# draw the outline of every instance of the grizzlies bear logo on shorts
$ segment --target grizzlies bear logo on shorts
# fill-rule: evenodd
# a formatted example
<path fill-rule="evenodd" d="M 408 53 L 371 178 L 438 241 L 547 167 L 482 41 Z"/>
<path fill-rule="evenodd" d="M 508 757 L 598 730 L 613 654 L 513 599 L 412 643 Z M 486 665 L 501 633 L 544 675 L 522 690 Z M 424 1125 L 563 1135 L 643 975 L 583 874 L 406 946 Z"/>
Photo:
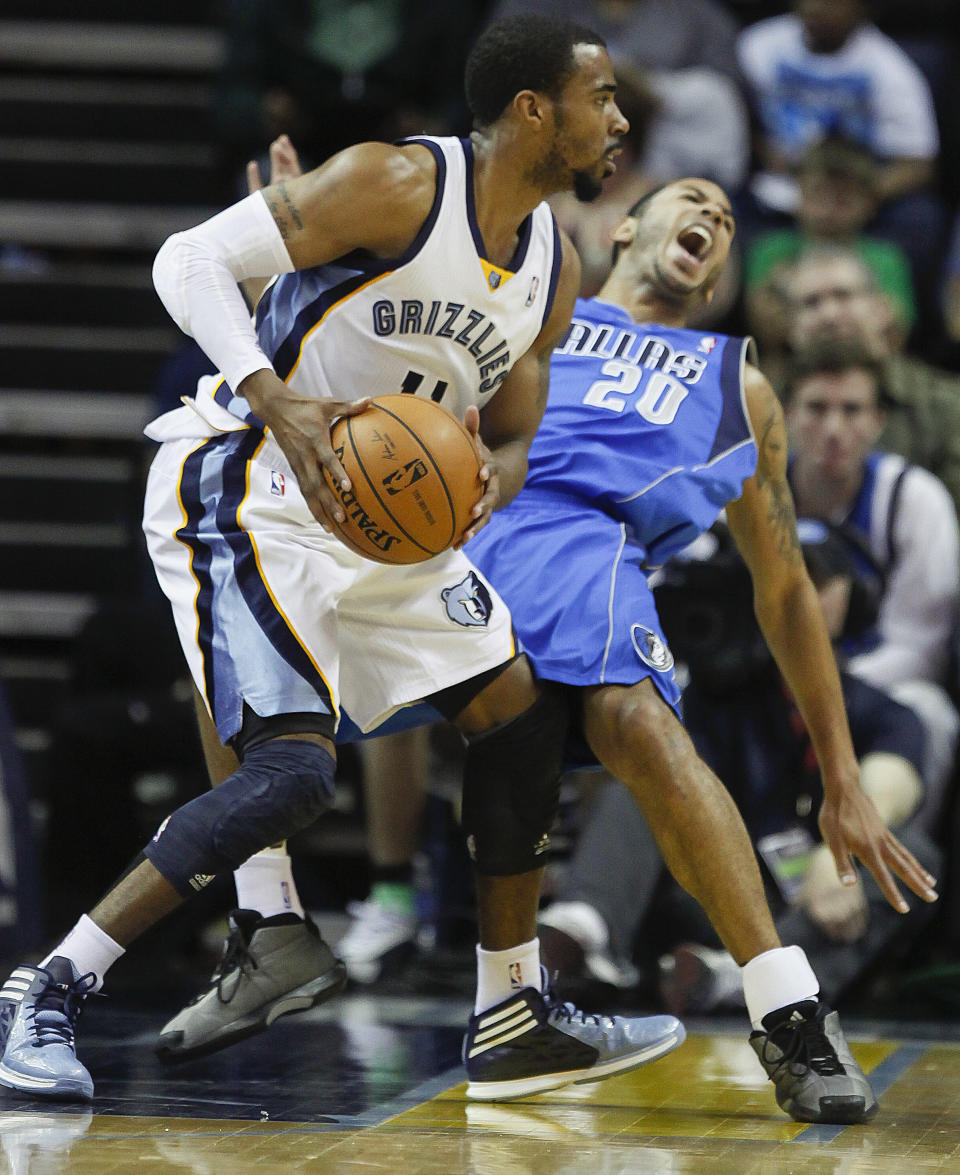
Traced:
<path fill-rule="evenodd" d="M 487 625 L 492 612 L 492 602 L 489 590 L 472 570 L 465 578 L 452 587 L 443 589 L 441 593 L 449 617 L 458 624 L 466 627 Z"/>

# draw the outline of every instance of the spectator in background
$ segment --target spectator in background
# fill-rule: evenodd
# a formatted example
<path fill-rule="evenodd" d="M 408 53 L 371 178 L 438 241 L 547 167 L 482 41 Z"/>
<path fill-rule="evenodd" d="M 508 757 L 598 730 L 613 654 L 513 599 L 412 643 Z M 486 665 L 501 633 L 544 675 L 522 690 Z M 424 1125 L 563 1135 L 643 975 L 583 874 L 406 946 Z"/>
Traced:
<path fill-rule="evenodd" d="M 229 185 L 245 162 L 281 133 L 289 133 L 309 166 L 319 163 L 335 152 L 359 140 L 389 140 L 416 133 L 449 133 L 452 128 L 470 123 L 463 96 L 462 73 L 467 50 L 485 7 L 481 0 L 460 0 L 456 5 L 437 0 L 366 0 L 362 5 L 346 0 L 286 0 L 279 4 L 266 0 L 246 0 L 229 5 L 226 57 L 214 100 L 214 124 L 225 147 L 224 174 Z"/>
<path fill-rule="evenodd" d="M 937 119 L 928 81 L 903 49 L 870 21 L 867 0 L 794 0 L 794 12 L 758 21 L 742 30 L 738 42 L 738 57 L 758 119 L 760 169 L 751 181 L 746 211 L 753 214 L 754 231 L 794 213 L 799 199 L 795 170 L 809 145 L 831 134 L 841 134 L 867 147 L 877 161 L 879 209 L 869 228 L 874 234 L 897 242 L 909 256 L 922 309 L 932 309 L 945 220 L 944 210 L 933 190 L 939 146 Z"/>
<path fill-rule="evenodd" d="M 868 151 L 850 140 L 832 136 L 814 144 L 805 151 L 797 172 L 799 196 L 794 222 L 789 226 L 760 233 L 746 249 L 744 282 L 747 323 L 767 364 L 771 356 L 781 360 L 786 352 L 790 318 L 785 291 L 791 264 L 809 247 L 820 243 L 848 246 L 868 265 L 878 288 L 886 295 L 902 336 L 908 335 L 917 317 L 910 262 L 899 245 L 864 234 L 878 207 L 878 167 Z"/>
<path fill-rule="evenodd" d="M 937 817 L 952 773 L 960 720 L 947 692 L 950 651 L 960 603 L 960 540 L 956 512 L 948 491 L 934 475 L 896 455 L 875 449 L 884 424 L 883 366 L 860 346 L 847 344 L 823 347 L 798 354 L 783 394 L 791 456 L 789 478 L 799 518 L 844 525 L 861 540 L 861 573 L 873 575 L 879 583 L 879 612 L 876 625 L 848 651 L 847 669 L 853 675 L 887 692 L 916 713 L 924 726 L 927 744 L 927 808 Z"/>
<path fill-rule="evenodd" d="M 791 327 L 790 350 L 800 351 L 823 342 L 857 342 L 881 362 L 885 402 L 884 423 L 876 444 L 881 450 L 898 453 L 935 474 L 943 482 L 960 510 L 960 376 L 939 369 L 915 356 L 904 353 L 904 335 L 887 297 L 880 292 L 869 267 L 850 249 L 819 247 L 804 254 L 795 266 L 787 286 Z"/>
<path fill-rule="evenodd" d="M 952 347 L 960 346 L 960 212 L 954 221 L 951 237 L 944 264 L 942 299 L 944 327 L 946 336 Z"/>
<path fill-rule="evenodd" d="M 698 750 L 725 783 L 740 807 L 758 855 L 779 935 L 803 946 L 820 978 L 826 998 L 839 1002 L 862 976 L 890 961 L 927 924 L 929 909 L 916 904 L 905 919 L 893 914 L 870 879 L 852 888 L 841 886 L 813 817 L 821 785 L 805 727 L 770 656 L 745 658 L 745 647 L 764 648 L 752 616 L 749 575 L 720 526 L 712 536 L 718 548 L 707 558 L 673 560 L 656 595 L 673 651 L 686 660 L 691 679 L 684 696 L 685 721 Z M 666 1005 L 677 1014 L 743 1006 L 742 971 L 723 949 L 699 907 L 669 877 L 645 820 L 621 783 L 606 777 L 585 810 L 573 855 L 557 889 L 558 898 L 540 914 L 540 936 L 544 958 L 567 978 L 587 978 L 629 988 L 653 968 L 660 951 L 660 989 Z M 900 837 L 936 869 L 943 860 L 926 827 L 915 818 L 922 801 L 923 732 L 915 715 L 879 690 L 842 671 L 841 681 L 863 785 Z M 800 532 L 806 562 L 834 639 L 870 621 L 869 584 L 859 581 L 849 548 L 839 531 L 805 525 Z M 707 609 L 718 621 L 709 638 L 701 623 L 686 624 Z M 715 640 L 729 645 L 729 653 L 718 660 Z"/>

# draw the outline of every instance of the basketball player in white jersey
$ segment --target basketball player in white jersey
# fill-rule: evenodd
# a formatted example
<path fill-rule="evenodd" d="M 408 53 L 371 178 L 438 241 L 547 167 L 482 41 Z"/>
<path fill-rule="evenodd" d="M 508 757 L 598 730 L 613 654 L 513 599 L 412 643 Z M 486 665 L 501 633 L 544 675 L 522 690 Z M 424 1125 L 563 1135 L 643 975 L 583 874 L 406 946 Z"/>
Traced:
<path fill-rule="evenodd" d="M 551 350 L 569 323 L 580 265 L 542 200 L 569 187 L 588 198 L 598 193 L 628 126 L 616 105 L 614 76 L 603 42 L 588 30 L 542 17 L 520 17 L 492 26 L 479 39 L 466 66 L 466 89 L 476 126 L 470 139 L 423 139 L 351 147 L 306 176 L 265 189 L 166 243 L 155 261 L 155 284 L 173 319 L 199 342 L 221 372 L 186 406 L 155 421 L 148 434 L 162 443 L 147 486 L 144 527 L 160 582 L 169 597 L 187 660 L 222 742 L 237 754 L 240 766 L 222 783 L 171 814 L 121 880 L 40 964 L 18 966 L 0 992 L 0 1084 L 37 1096 L 89 1099 L 94 1083 L 75 1053 L 74 1028 L 82 1000 L 134 938 L 211 879 L 315 821 L 333 791 L 335 732 L 342 706 L 364 730 L 423 698 L 456 723 L 468 741 L 462 820 L 476 864 L 479 926 L 477 1012 L 468 1029 L 472 1097 L 516 1097 L 633 1068 L 677 1046 L 684 1030 L 672 1016 L 633 1020 L 584 1017 L 543 990 L 535 923 L 543 854 L 556 803 L 566 712 L 517 655 L 503 602 L 458 549 L 523 485 L 528 447 L 544 410 Z M 434 397 L 463 419 L 482 453 L 485 489 L 457 549 L 409 568 L 375 564 L 355 555 L 328 532 L 352 505 L 349 483 L 330 445 L 330 422 L 363 409 L 368 394 L 398 391 Z M 282 915 L 237 929 L 236 951 L 243 959 L 228 990 L 217 982 L 206 1006 L 233 1004 L 232 1018 L 202 1025 L 202 1041 L 167 1040 L 170 1052 L 198 1056 L 337 992 L 344 969 L 305 922 Z M 310 979 L 282 996 L 261 987 L 284 957 L 311 953 Z M 251 322 L 237 282 L 277 274 Z M 332 494 L 321 476 L 325 467 L 340 490 Z"/>

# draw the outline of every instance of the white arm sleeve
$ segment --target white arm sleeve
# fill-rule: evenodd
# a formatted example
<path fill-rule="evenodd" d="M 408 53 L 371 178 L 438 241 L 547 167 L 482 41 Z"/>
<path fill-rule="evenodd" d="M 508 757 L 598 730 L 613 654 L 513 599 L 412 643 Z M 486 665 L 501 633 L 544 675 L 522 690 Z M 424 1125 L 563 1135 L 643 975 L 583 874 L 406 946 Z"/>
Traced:
<path fill-rule="evenodd" d="M 195 228 L 171 236 L 159 250 L 153 266 L 153 283 L 166 309 L 181 329 L 195 339 L 234 390 L 246 376 L 272 365 L 260 348 L 248 309 L 237 283 L 243 279 L 291 272 L 295 269 L 276 224 L 261 193 L 256 192 Z"/>

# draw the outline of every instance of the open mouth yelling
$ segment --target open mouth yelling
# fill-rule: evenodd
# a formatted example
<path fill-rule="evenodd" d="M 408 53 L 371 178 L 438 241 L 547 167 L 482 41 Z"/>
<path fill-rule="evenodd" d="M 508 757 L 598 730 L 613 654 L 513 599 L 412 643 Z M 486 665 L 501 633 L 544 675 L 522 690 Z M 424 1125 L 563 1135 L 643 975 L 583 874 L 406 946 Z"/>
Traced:
<path fill-rule="evenodd" d="M 714 236 L 707 227 L 699 223 L 694 223 L 682 229 L 675 240 L 675 248 L 671 251 L 678 266 L 682 272 L 691 276 L 698 275 L 710 252 L 714 243 Z"/>

